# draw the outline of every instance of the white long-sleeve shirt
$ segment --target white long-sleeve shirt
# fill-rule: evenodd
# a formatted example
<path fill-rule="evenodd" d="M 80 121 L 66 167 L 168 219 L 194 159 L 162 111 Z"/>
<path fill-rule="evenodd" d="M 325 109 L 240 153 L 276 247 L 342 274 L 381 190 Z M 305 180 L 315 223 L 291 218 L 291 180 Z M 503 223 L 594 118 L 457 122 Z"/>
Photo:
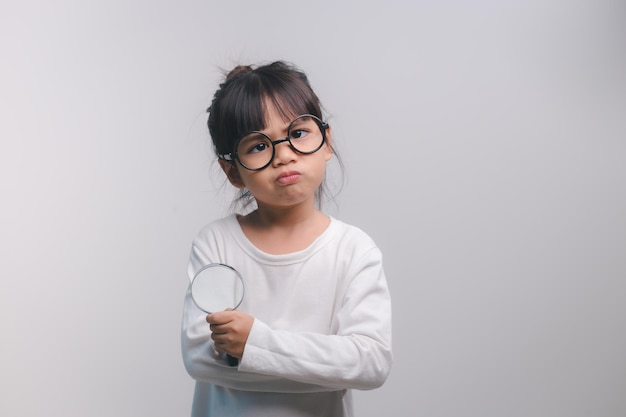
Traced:
<path fill-rule="evenodd" d="M 272 255 L 259 250 L 244 236 L 235 214 L 209 224 L 201 230 L 193 242 L 188 271 L 190 280 L 201 267 L 210 263 L 222 263 L 232 266 L 242 274 L 245 286 L 245 296 L 239 308 L 255 318 L 238 367 L 228 367 L 224 355 L 214 352 L 205 313 L 195 307 L 188 290 L 185 298 L 182 331 L 182 349 L 185 368 L 196 381 L 192 416 L 196 417 L 219 416 L 289 417 L 300 416 L 353 416 L 350 389 L 373 389 L 383 384 L 391 368 L 391 312 L 390 297 L 383 269 L 381 252 L 369 236 L 359 229 L 334 219 L 320 236 L 304 250 L 288 254 Z"/>

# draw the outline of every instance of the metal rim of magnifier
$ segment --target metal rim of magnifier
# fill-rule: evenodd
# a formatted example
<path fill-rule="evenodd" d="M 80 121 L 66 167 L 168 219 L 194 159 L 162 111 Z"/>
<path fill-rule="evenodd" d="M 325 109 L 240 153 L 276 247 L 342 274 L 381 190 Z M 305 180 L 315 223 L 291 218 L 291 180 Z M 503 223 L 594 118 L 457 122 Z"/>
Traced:
<path fill-rule="evenodd" d="M 229 307 L 234 310 L 238 308 L 242 302 L 244 297 L 245 290 L 245 286 L 241 275 L 236 269 L 229 265 L 221 263 L 211 263 L 204 266 L 196 272 L 192 281 L 191 286 L 191 295 L 192 299 L 198 308 L 204 311 L 210 313 L 214 312 L 209 312 L 200 306 L 201 303 L 198 302 L 194 296 L 193 285 L 197 278 L 200 274 L 208 269 L 216 267 L 226 268 L 233 272 L 241 285 L 241 294 L 235 306 Z"/>

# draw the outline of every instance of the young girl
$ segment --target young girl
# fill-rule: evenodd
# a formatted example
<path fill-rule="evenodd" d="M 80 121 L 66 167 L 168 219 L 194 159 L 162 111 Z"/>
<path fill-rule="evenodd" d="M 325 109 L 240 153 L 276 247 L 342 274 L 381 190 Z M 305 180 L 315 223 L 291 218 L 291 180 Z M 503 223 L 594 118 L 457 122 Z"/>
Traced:
<path fill-rule="evenodd" d="M 379 248 L 363 231 L 324 214 L 318 209 L 327 163 L 334 155 L 331 127 L 323 121 L 320 103 L 303 72 L 283 61 L 257 67 L 239 66 L 230 72 L 216 93 L 209 109 L 208 126 L 219 163 L 231 184 L 241 191 L 244 207 L 251 207 L 246 214 L 234 214 L 213 222 L 201 230 L 193 242 L 188 269 L 189 278 L 210 262 L 227 264 L 241 273 L 245 283 L 245 297 L 238 309 L 206 314 L 195 306 L 188 290 L 185 300 L 182 333 L 182 349 L 185 368 L 196 381 L 192 416 L 290 416 L 353 416 L 351 389 L 374 389 L 384 384 L 391 366 L 391 305 Z M 239 359 L 234 367 L 229 357 Z"/>

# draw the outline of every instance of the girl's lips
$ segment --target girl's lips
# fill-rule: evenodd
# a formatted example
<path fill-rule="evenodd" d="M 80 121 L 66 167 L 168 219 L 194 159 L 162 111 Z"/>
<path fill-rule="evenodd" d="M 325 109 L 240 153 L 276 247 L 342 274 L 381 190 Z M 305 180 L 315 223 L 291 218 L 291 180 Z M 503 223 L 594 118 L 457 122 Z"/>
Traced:
<path fill-rule="evenodd" d="M 297 172 L 293 171 L 291 172 L 286 172 L 282 174 L 277 178 L 277 182 L 280 184 L 285 185 L 291 184 L 295 182 L 300 178 L 301 174 Z"/>

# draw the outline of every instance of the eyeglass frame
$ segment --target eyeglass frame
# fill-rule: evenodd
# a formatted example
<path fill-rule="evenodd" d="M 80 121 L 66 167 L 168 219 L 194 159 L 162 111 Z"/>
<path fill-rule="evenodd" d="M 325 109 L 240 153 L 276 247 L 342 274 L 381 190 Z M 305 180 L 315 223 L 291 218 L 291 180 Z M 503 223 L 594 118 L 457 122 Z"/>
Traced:
<path fill-rule="evenodd" d="M 291 149 L 299 154 L 308 155 L 315 153 L 320 150 L 327 141 L 326 132 L 329 127 L 328 123 L 323 121 L 317 116 L 310 114 L 301 114 L 293 119 L 288 126 L 290 128 L 296 120 L 305 117 L 310 117 L 318 126 L 322 135 L 322 140 L 319 145 L 315 150 L 308 152 L 299 151 L 291 142 L 290 135 L 290 130 L 287 131 L 287 136 L 281 139 L 274 140 L 267 134 L 260 131 L 252 131 L 247 133 L 237 140 L 234 147 L 234 151 L 226 154 L 217 154 L 218 158 L 230 162 L 236 161 L 244 168 L 251 171 L 259 171 L 264 169 L 270 165 L 275 158 L 276 150 L 276 145 L 284 142 L 288 142 Z M 268 162 L 260 168 L 251 168 L 242 163 L 238 155 L 237 149 L 241 140 L 251 134 L 260 134 L 266 137 L 272 146 L 272 155 Z"/>

